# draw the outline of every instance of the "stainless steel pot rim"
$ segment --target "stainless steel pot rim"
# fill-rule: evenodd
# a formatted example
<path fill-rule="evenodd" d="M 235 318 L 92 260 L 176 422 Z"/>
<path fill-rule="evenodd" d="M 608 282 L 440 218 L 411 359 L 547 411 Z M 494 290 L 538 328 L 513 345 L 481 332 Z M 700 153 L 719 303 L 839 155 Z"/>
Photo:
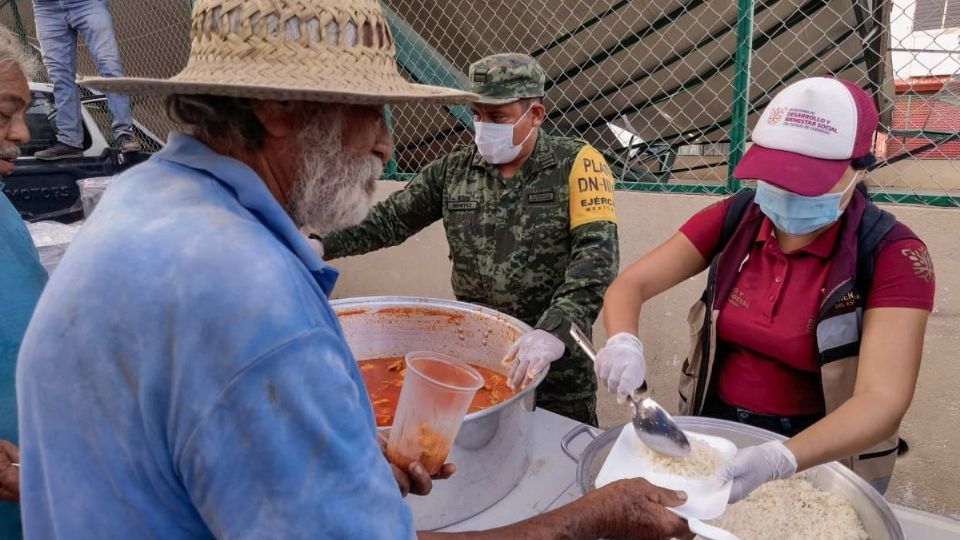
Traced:
<path fill-rule="evenodd" d="M 583 425 L 578 425 L 565 434 L 561 441 L 561 447 L 568 457 L 577 462 L 577 484 L 582 494 L 594 489 L 589 478 L 591 465 L 596 455 L 606 447 L 613 444 L 626 423 L 603 431 Z M 837 462 L 817 466 L 809 470 L 825 469 L 854 485 L 879 511 L 886 527 L 898 538 L 903 538 L 903 531 L 892 510 L 884 498 L 864 480 L 851 470 Z M 730 421 L 703 417 L 677 416 L 673 417 L 684 430 L 696 431 L 700 428 L 706 429 L 722 427 L 732 432 L 764 439 L 784 441 L 786 437 L 757 427 Z M 569 449 L 569 443 L 582 434 L 588 434 L 592 439 L 578 456 Z"/>
<path fill-rule="evenodd" d="M 524 333 L 533 330 L 530 326 L 516 318 L 484 306 L 453 300 L 408 296 L 364 296 L 338 299 L 329 302 L 336 313 L 338 308 L 345 309 L 369 306 L 374 312 L 393 307 L 423 307 L 447 309 L 458 312 L 471 313 L 481 313 L 492 318 L 501 320 L 520 329 Z M 483 417 L 497 412 L 534 391 L 547 375 L 548 370 L 544 370 L 526 387 L 509 398 L 493 406 L 466 415 L 464 422 Z"/>
<path fill-rule="evenodd" d="M 768 440 L 784 441 L 788 439 L 779 434 L 748 425 L 726 420 L 701 417 L 683 416 L 676 416 L 675 418 L 684 430 L 696 431 L 698 427 L 724 427 L 732 431 L 764 438 Z M 594 438 L 580 456 L 578 463 L 578 469 L 582 466 L 585 457 L 594 455 L 600 448 L 613 443 L 626 423 L 599 432 L 593 429 L 591 434 Z M 866 491 L 876 500 L 882 500 L 881 496 L 870 485 L 851 470 L 836 462 L 818 466 L 827 468 L 845 478 Z"/>
<path fill-rule="evenodd" d="M 402 356 L 411 351 L 426 349 L 442 353 L 505 373 L 506 369 L 498 362 L 516 338 L 530 328 L 513 319 L 490 310 L 458 302 L 415 297 L 369 297 L 344 299 L 334 302 L 345 338 L 356 358 L 377 358 Z M 417 530 L 433 530 L 461 522 L 497 503 L 514 488 L 530 467 L 534 416 L 532 411 L 534 393 L 532 388 L 520 398 L 508 400 L 504 406 L 486 409 L 466 417 L 454 441 L 447 461 L 458 463 L 458 473 L 448 480 L 436 483 L 430 497 L 415 497 L 405 500 L 411 508 Z"/>

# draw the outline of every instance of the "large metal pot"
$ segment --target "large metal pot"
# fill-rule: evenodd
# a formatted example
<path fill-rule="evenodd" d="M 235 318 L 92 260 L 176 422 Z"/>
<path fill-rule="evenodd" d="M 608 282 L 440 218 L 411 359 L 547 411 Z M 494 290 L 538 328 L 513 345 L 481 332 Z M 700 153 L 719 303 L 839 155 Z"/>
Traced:
<path fill-rule="evenodd" d="M 506 374 L 500 361 L 516 338 L 530 330 L 529 326 L 516 319 L 490 309 L 461 302 L 417 297 L 365 297 L 339 300 L 332 302 L 350 347 L 357 360 L 402 356 L 413 350 L 429 350 L 446 354 Z M 407 497 L 412 510 L 418 530 L 432 530 L 454 524 L 480 513 L 506 496 L 520 481 L 529 466 L 534 399 L 533 389 L 543 380 L 544 372 L 524 390 L 491 408 L 468 414 L 458 434 L 448 460 L 457 465 L 457 473 L 450 479 L 434 483 L 433 492 L 427 497 Z"/>
<path fill-rule="evenodd" d="M 811 469 L 804 474 L 815 486 L 845 498 L 853 505 L 871 540 L 904 540 L 903 531 L 892 510 L 882 496 L 856 474 L 838 463 L 831 463 Z M 562 438 L 561 445 L 564 452 L 577 463 L 577 482 L 583 494 L 595 488 L 595 480 L 622 427 L 598 433 L 588 426 L 580 425 L 569 432 Z M 678 416 L 674 418 L 682 429 L 725 438 L 741 447 L 755 445 L 772 440 L 785 440 L 783 436 L 751 426 L 712 418 Z M 588 435 L 594 439 L 578 457 L 570 448 L 571 442 L 582 435 Z"/>

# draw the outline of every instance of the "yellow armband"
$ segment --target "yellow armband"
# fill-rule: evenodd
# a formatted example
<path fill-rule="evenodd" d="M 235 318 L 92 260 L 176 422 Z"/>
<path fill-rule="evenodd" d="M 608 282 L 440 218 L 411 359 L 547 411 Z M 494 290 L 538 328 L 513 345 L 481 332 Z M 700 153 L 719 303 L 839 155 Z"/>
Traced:
<path fill-rule="evenodd" d="M 585 145 L 577 154 L 570 172 L 569 181 L 569 206 L 570 226 L 571 230 L 581 225 L 597 221 L 607 221 L 616 222 L 616 217 L 614 201 L 614 179 L 604 158 L 596 149 L 589 145 Z"/>

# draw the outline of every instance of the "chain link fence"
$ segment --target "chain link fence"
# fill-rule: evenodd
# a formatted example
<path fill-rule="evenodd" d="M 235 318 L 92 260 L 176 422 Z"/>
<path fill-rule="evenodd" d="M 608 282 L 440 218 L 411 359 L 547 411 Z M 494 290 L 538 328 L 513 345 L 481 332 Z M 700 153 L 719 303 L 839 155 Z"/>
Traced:
<path fill-rule="evenodd" d="M 546 129 L 554 133 L 584 138 L 604 152 L 626 189 L 726 193 L 738 188 L 728 173 L 742 152 L 745 137 L 772 95 L 789 83 L 808 76 L 830 74 L 853 80 L 873 93 L 883 120 L 875 149 L 880 161 L 868 178 L 876 199 L 955 206 L 960 199 L 960 0 L 739 0 L 679 0 L 651 2 L 605 0 L 448 2 L 416 0 L 387 0 L 397 41 L 410 49 L 400 63 L 414 79 L 428 83 L 441 80 L 434 73 L 447 70 L 460 81 L 469 63 L 483 56 L 504 51 L 524 51 L 537 58 L 549 73 L 546 103 L 550 114 Z M 393 112 L 399 141 L 398 172 L 413 171 L 458 143 L 470 142 L 469 119 L 457 108 L 440 111 L 415 106 L 398 108 Z"/>
<path fill-rule="evenodd" d="M 583 138 L 604 152 L 624 189 L 726 194 L 740 187 L 728 174 L 743 150 L 754 122 L 774 94 L 788 84 L 807 76 L 830 74 L 853 80 L 873 93 L 882 117 L 876 143 L 877 165 L 867 177 L 874 198 L 887 201 L 952 206 L 960 205 L 960 0 L 666 0 L 655 2 L 632 0 L 384 0 L 403 73 L 416 82 L 465 87 L 468 64 L 488 54 L 523 51 L 535 57 L 547 71 L 547 132 Z M 127 74 L 168 77 L 184 66 L 188 51 L 189 0 L 112 0 L 111 8 Z M 429 162 L 472 138 L 472 118 L 468 108 L 403 105 L 389 109 L 396 140 L 396 155 L 386 172 L 388 178 L 408 178 Z M 0 2 L 0 21 L 21 31 L 27 42 L 36 45 L 30 1 Z M 171 127 L 159 100 L 136 99 L 134 112 L 139 122 L 162 138 Z M 94 74 L 93 64 L 84 53 L 79 66 L 81 75 Z M 107 123 L 110 115 L 101 103 L 98 118 Z"/>
<path fill-rule="evenodd" d="M 189 50 L 188 32 L 191 12 L 190 0 L 112 0 L 109 4 L 125 73 L 132 76 L 168 77 L 177 73 L 185 64 Z M 155 98 L 133 97 L 132 102 L 136 124 L 151 136 L 139 137 L 146 150 L 159 150 L 158 140 L 163 140 L 174 125 L 166 116 L 162 99 Z M 0 21 L 21 36 L 25 45 L 40 58 L 40 45 L 35 32 L 32 2 L 28 0 L 2 0 L 0 4 Z M 112 117 L 103 95 L 83 88 L 81 94 L 84 106 L 105 136 L 110 137 Z M 77 59 L 78 75 L 89 76 L 97 74 L 94 62 L 80 39 Z M 51 83 L 47 74 L 41 67 L 34 82 Z"/>

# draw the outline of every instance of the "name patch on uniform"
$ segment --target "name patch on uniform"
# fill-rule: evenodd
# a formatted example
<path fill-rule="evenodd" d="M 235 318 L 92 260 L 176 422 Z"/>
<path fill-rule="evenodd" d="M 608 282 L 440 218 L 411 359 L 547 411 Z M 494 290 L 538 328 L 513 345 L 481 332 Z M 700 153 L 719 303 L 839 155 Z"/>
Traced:
<path fill-rule="evenodd" d="M 525 190 L 525 199 L 528 204 L 544 204 L 553 202 L 557 200 L 557 194 L 553 188 L 533 188 Z"/>
<path fill-rule="evenodd" d="M 614 201 L 614 178 L 602 155 L 590 145 L 586 145 L 580 151 L 575 158 L 568 181 L 570 194 L 569 203 L 570 227 L 575 228 L 581 225 L 597 221 L 607 221 L 616 222 L 616 217 Z"/>
<path fill-rule="evenodd" d="M 448 201 L 447 206 L 448 210 L 453 211 L 466 211 L 477 210 L 479 207 L 479 201 L 461 200 L 458 201 Z"/>

